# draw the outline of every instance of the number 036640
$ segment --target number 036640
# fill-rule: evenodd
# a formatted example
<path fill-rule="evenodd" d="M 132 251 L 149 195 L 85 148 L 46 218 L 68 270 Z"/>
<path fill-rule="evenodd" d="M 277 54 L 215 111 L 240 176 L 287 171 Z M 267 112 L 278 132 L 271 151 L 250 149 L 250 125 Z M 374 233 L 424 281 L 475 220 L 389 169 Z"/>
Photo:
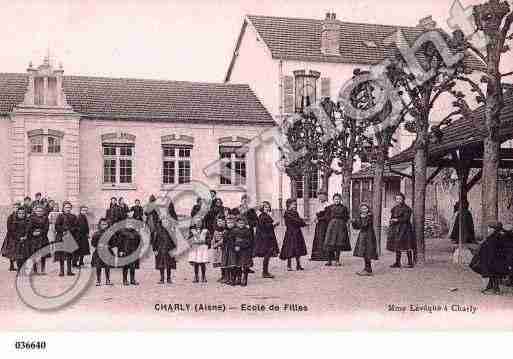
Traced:
<path fill-rule="evenodd" d="M 20 350 L 45 350 L 46 348 L 46 341 L 17 341 L 14 343 L 15 349 Z"/>

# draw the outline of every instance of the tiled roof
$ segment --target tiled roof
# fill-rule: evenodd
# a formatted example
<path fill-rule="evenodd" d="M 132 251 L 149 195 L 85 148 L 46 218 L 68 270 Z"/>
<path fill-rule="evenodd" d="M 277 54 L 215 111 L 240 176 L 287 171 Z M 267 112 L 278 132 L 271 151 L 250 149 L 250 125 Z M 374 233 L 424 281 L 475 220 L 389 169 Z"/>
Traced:
<path fill-rule="evenodd" d="M 482 142 L 487 132 L 485 125 L 484 107 L 483 106 L 473 111 L 471 116 L 467 118 L 462 118 L 441 129 L 442 135 L 440 143 L 429 144 L 429 157 L 428 161 L 443 157 L 452 151 L 462 147 L 469 147 L 471 146 L 482 147 Z M 513 138 L 513 94 L 506 94 L 505 99 L 505 105 L 501 113 L 501 125 L 499 131 L 499 137 L 504 141 Z M 415 153 L 414 144 L 392 158 L 387 162 L 391 165 L 408 162 L 412 161 Z"/>
<path fill-rule="evenodd" d="M 345 22 L 337 20 L 340 25 L 340 56 L 326 56 L 321 53 L 321 29 L 323 20 L 313 19 L 261 16 L 249 15 L 247 17 L 269 48 L 273 58 L 279 59 L 318 62 L 327 62 L 361 64 L 373 65 L 393 56 L 397 50 L 392 46 L 384 46 L 383 40 L 400 29 L 409 43 L 413 44 L 415 40 L 424 30 L 420 27 L 411 27 Z M 481 62 L 471 56 L 467 56 L 467 61 L 474 69 L 482 69 Z"/>
<path fill-rule="evenodd" d="M 64 76 L 63 86 L 67 101 L 74 111 L 86 117 L 143 120 L 160 120 L 177 122 L 224 123 L 238 124 L 274 125 L 273 119 L 248 85 L 240 84 L 223 84 L 120 78 L 71 76 Z M 27 87 L 27 74 L 0 73 L 0 113 L 10 112 L 16 104 L 22 103 Z"/>

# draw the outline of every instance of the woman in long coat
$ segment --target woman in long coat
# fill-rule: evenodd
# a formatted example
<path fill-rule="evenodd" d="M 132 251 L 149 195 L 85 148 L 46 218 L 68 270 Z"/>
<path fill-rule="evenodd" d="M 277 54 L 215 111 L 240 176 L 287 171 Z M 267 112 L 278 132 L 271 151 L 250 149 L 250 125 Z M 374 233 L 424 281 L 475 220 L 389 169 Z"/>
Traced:
<path fill-rule="evenodd" d="M 34 208 L 28 222 L 27 237 L 31 247 L 30 251 L 30 255 L 32 255 L 45 246 L 49 245 L 48 235 L 49 229 L 49 220 L 46 215 L 46 211 L 42 204 L 37 204 Z M 46 258 L 50 258 L 50 254 L 41 257 L 41 274 L 46 274 L 45 267 L 46 269 Z M 35 273 L 37 273 L 37 265 L 35 262 L 33 268 Z"/>
<path fill-rule="evenodd" d="M 513 241 L 511 237 L 511 233 L 504 232 L 502 223 L 496 222 L 488 224 L 489 234 L 485 241 L 480 246 L 478 252 L 473 258 L 470 264 L 470 268 L 484 278 L 489 278 L 488 286 L 481 292 L 484 294 L 500 294 L 500 290 L 499 283 L 501 278 L 513 274 L 511 267 L 513 264 Z"/>
<path fill-rule="evenodd" d="M 63 242 L 64 235 L 69 233 L 78 244 L 79 238 L 79 226 L 77 217 L 71 213 L 72 206 L 70 202 L 63 202 L 63 212 L 56 218 L 55 229 L 56 233 L 55 238 L 55 242 L 58 243 Z M 72 254 L 65 251 L 56 251 L 54 255 L 54 261 L 59 262 L 60 268 L 59 276 L 64 276 L 64 262 L 67 262 L 67 276 L 73 276 L 72 267 Z"/>
<path fill-rule="evenodd" d="M 372 271 L 371 260 L 378 260 L 377 243 L 373 225 L 373 218 L 370 212 L 370 208 L 365 204 L 360 205 L 360 206 L 360 216 L 352 221 L 353 228 L 359 231 L 358 237 L 353 254 L 354 256 L 364 258 L 364 262 L 365 266 L 363 271 L 356 273 L 359 275 L 365 275 L 367 276 L 372 275 Z"/>
<path fill-rule="evenodd" d="M 328 253 L 326 253 L 324 246 L 326 234 L 327 229 L 329 221 L 329 211 L 327 210 L 329 206 L 329 202 L 327 200 L 327 193 L 321 190 L 318 194 L 319 203 L 316 210 L 316 221 L 314 238 L 312 248 L 311 256 L 310 260 L 315 261 L 324 261 L 328 260 Z"/>
<path fill-rule="evenodd" d="M 84 265 L 84 256 L 90 255 L 90 246 L 89 242 L 90 230 L 88 221 L 87 216 L 88 209 L 85 205 L 80 208 L 80 213 L 78 217 L 79 235 L 78 244 L 79 248 L 77 250 L 74 254 L 74 266 L 78 267 Z"/>
<path fill-rule="evenodd" d="M 13 205 L 13 212 L 8 216 L 7 221 L 7 231 L 1 250 L 1 255 L 9 259 L 10 263 L 9 271 L 16 271 L 15 265 L 16 257 L 16 238 L 14 234 L 14 229 L 15 231 L 14 225 L 17 214 L 17 211 L 20 206 L 19 202 Z"/>
<path fill-rule="evenodd" d="M 160 273 L 160 279 L 159 284 L 164 284 L 164 272 L 166 275 L 167 283 L 172 284 L 171 274 L 171 270 L 176 268 L 176 260 L 170 253 L 170 251 L 176 248 L 176 245 L 167 229 L 164 226 L 161 220 L 154 214 L 157 212 L 150 212 L 150 214 L 153 218 L 155 227 L 150 243 L 152 246 L 155 256 L 155 267 Z"/>
<path fill-rule="evenodd" d="M 296 200 L 289 198 L 286 202 L 286 210 L 283 215 L 286 227 L 286 230 L 279 258 L 283 260 L 287 260 L 287 270 L 292 271 L 291 259 L 296 258 L 296 270 L 304 270 L 300 262 L 300 257 L 307 254 L 306 244 L 303 236 L 301 228 L 307 226 L 306 222 L 299 215 L 297 211 L 297 204 Z"/>
<path fill-rule="evenodd" d="M 469 209 L 469 204 L 467 200 L 463 200 L 463 209 L 462 213 L 463 221 L 463 243 L 470 243 L 475 241 L 475 231 L 473 219 L 472 215 Z M 459 209 L 459 203 L 457 202 L 454 207 L 454 212 L 456 213 L 455 218 L 450 236 L 452 242 L 457 243 L 459 242 L 459 216 L 460 218 Z"/>
<path fill-rule="evenodd" d="M 335 260 L 335 265 L 339 266 L 341 265 L 340 258 L 341 251 L 350 251 L 351 249 L 350 239 L 347 226 L 347 223 L 349 219 L 349 212 L 346 206 L 341 203 L 342 198 L 340 194 L 336 193 L 333 197 L 334 204 L 333 204 L 327 208 L 328 213 L 329 223 L 326 232 L 326 236 L 324 246 L 325 250 L 329 253 L 329 258 L 326 266 L 332 266 L 332 260 Z"/>
<path fill-rule="evenodd" d="M 27 238 L 28 220 L 26 216 L 26 209 L 22 206 L 17 209 L 16 216 L 12 224 L 11 231 L 13 234 L 15 245 L 15 256 L 16 260 L 17 270 L 20 271 L 23 265 L 27 259 L 30 255 L 31 248 L 30 243 Z"/>
<path fill-rule="evenodd" d="M 395 268 L 401 268 L 401 252 L 407 252 L 408 264 L 410 268 L 414 266 L 413 257 L 413 251 L 416 249 L 414 231 L 410 220 L 412 212 L 411 208 L 404 203 L 405 197 L 402 193 L 396 195 L 396 204 L 391 211 L 391 217 L 387 235 L 387 242 L 386 246 L 387 250 L 391 251 L 396 253 L 396 262 L 390 267 Z"/>
<path fill-rule="evenodd" d="M 256 257 L 263 257 L 263 265 L 262 274 L 263 278 L 274 278 L 274 276 L 269 273 L 269 262 L 271 257 L 277 257 L 279 253 L 279 249 L 277 239 L 276 240 L 275 228 L 279 223 L 274 221 L 271 215 L 271 207 L 269 201 L 264 201 L 262 204 L 261 212 L 258 218 L 258 222 L 256 228 L 254 255 Z"/>

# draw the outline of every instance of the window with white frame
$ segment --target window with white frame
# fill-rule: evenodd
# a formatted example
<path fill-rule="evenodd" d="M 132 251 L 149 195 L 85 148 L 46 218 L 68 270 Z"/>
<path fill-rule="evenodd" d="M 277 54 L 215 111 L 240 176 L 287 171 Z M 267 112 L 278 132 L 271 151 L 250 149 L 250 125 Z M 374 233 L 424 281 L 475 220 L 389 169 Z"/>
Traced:
<path fill-rule="evenodd" d="M 60 138 L 52 136 L 48 136 L 47 138 L 48 146 L 48 153 L 54 153 L 52 154 L 60 153 L 61 151 L 61 142 Z"/>
<path fill-rule="evenodd" d="M 310 181 L 308 191 L 308 198 L 317 198 L 317 194 L 319 190 L 320 184 L 319 178 L 320 180 L 319 172 L 315 171 L 317 172 L 312 172 L 310 175 Z M 301 199 L 299 198 L 304 198 L 305 191 L 304 184 L 304 177 L 299 177 L 301 178 L 295 179 L 296 189 L 296 198 Z"/>
<path fill-rule="evenodd" d="M 44 149 L 43 148 L 44 145 L 43 142 L 44 137 L 41 135 L 36 135 L 38 136 L 34 136 L 30 137 L 30 147 L 31 153 L 40 154 L 42 154 Z"/>
<path fill-rule="evenodd" d="M 120 185 L 128 185 L 133 183 L 134 177 L 134 166 L 135 152 L 134 154 L 135 147 L 133 143 L 102 143 L 103 157 L 103 184 Z"/>
<path fill-rule="evenodd" d="M 295 85 L 295 112 L 303 112 L 305 108 L 315 103 L 317 99 L 317 81 L 320 76 L 319 72 L 310 70 L 308 74 L 305 70 L 294 71 Z"/>
<path fill-rule="evenodd" d="M 163 160 L 162 183 L 165 185 L 180 184 L 191 183 L 191 157 L 192 145 L 180 145 L 166 144 L 162 146 Z"/>
<path fill-rule="evenodd" d="M 246 151 L 243 150 L 241 146 L 232 146 L 220 145 L 219 150 L 220 158 L 222 162 L 220 173 L 220 185 L 246 185 Z"/>

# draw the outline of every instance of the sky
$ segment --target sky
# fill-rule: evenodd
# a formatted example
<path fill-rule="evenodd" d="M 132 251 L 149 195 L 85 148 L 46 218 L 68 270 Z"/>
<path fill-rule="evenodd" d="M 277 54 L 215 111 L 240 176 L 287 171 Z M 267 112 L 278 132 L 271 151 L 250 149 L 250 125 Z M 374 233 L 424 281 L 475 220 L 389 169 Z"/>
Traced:
<path fill-rule="evenodd" d="M 245 14 L 313 18 L 323 19 L 326 12 L 332 11 L 343 21 L 415 26 L 422 17 L 432 15 L 439 26 L 447 29 L 447 21 L 452 0 L 390 0 L 378 2 L 374 0 L 288 0 L 256 0 L 250 1 L 220 0 L 149 0 L 145 1 L 121 0 L 41 0 L 37 1 L 11 0 L 0 0 L 2 19 L 0 42 L 0 72 L 25 72 L 30 60 L 37 67 L 49 50 L 53 64 L 62 63 L 66 75 L 80 75 L 145 78 L 207 82 L 223 82 Z M 466 6 L 482 2 L 475 0 L 465 0 L 461 3 Z"/>

